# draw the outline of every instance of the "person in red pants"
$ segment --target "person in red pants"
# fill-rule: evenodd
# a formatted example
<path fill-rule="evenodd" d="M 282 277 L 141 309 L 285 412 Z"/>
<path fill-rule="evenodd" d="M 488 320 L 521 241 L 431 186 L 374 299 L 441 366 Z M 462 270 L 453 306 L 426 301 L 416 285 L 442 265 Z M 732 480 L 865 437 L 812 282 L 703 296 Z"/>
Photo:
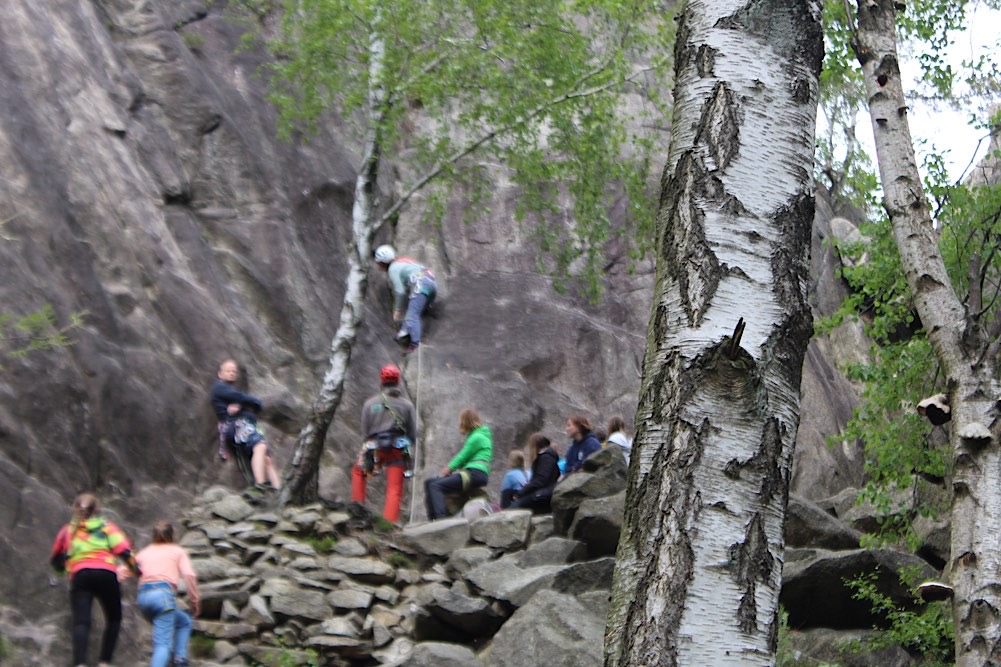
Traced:
<path fill-rule="evenodd" d="M 408 476 L 412 462 L 410 449 L 416 441 L 417 433 L 416 416 L 413 403 L 404 395 L 400 386 L 400 369 L 391 363 L 380 370 L 381 391 L 366 401 L 361 412 L 361 429 L 367 438 L 352 470 L 352 501 L 365 503 L 367 478 L 384 468 L 386 476 L 386 491 L 383 513 L 384 518 L 394 523 L 399 521 L 404 479 Z"/>

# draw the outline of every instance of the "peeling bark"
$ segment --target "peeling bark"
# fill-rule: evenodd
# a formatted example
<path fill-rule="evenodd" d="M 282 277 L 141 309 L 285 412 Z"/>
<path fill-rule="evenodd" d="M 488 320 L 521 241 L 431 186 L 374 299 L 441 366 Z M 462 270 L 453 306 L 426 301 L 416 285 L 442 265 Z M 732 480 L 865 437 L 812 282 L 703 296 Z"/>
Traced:
<path fill-rule="evenodd" d="M 368 123 L 361 167 L 356 178 L 355 197 L 352 209 L 352 242 L 348 255 L 348 270 L 345 293 L 337 329 L 331 343 L 328 369 L 324 376 L 319 393 L 311 408 L 308 420 L 300 432 L 291 460 L 284 473 L 284 485 L 279 500 L 280 504 L 305 504 L 318 499 L 318 472 L 326 435 L 342 399 L 351 355 L 363 317 L 369 272 L 372 262 L 372 244 L 386 216 L 377 216 L 379 204 L 377 184 L 382 151 L 380 131 L 387 104 L 385 90 L 381 85 L 384 54 L 384 45 L 380 37 L 373 34 L 369 70 L 371 84 L 368 102 Z"/>
<path fill-rule="evenodd" d="M 812 326 L 806 293 L 810 227 L 813 216 L 811 168 L 822 41 L 820 1 L 730 0 L 720 2 L 690 1 L 682 13 L 676 50 L 676 87 L 672 145 L 663 178 L 658 224 L 657 289 L 649 329 L 624 525 L 620 539 L 605 646 L 605 665 L 768 665 L 774 662 L 784 523 L 792 450 L 797 426 L 800 373 Z"/>
<path fill-rule="evenodd" d="M 863 72 L 872 123 L 885 208 L 888 213 L 916 309 L 945 375 L 951 415 L 950 443 L 953 451 L 953 483 L 951 560 L 948 567 L 955 594 L 953 601 L 957 666 L 990 665 L 1001 663 L 1001 621 L 997 612 L 1001 605 L 1001 549 L 997 543 L 1001 530 L 1001 448 L 998 435 L 1001 414 L 996 399 L 1001 393 L 995 366 L 986 358 L 991 338 L 976 317 L 965 309 L 949 280 L 917 166 L 907 118 L 907 107 L 898 66 L 895 26 L 897 9 L 893 0 L 870 0 L 858 3 L 857 26 L 853 46 Z"/>

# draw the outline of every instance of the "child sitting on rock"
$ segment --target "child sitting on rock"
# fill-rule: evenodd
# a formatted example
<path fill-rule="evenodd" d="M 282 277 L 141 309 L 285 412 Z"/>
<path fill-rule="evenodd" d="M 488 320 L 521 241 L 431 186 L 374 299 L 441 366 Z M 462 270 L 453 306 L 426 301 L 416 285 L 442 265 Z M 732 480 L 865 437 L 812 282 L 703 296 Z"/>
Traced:
<path fill-rule="evenodd" d="M 518 498 L 524 485 L 528 482 L 528 477 L 525 470 L 525 458 L 524 453 L 520 450 L 515 449 L 510 452 L 508 457 L 509 469 L 504 475 L 501 488 L 501 508 L 506 508 L 510 506 L 512 502 Z"/>

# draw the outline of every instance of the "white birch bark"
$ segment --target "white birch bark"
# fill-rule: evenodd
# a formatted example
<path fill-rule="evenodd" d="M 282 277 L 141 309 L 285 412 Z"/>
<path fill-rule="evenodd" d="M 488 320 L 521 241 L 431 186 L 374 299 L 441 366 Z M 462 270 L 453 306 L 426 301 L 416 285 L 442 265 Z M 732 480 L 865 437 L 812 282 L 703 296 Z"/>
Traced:
<path fill-rule="evenodd" d="M 630 472 L 625 521 L 620 540 L 605 646 L 605 666 L 662 665 L 771 665 L 774 660 L 783 551 L 783 530 L 791 457 L 798 421 L 800 374 L 812 324 L 806 294 L 810 231 L 814 207 L 811 176 L 819 73 L 823 50 L 820 0 L 691 0 L 683 10 L 678 36 L 672 144 L 664 173 L 658 223 L 657 290 L 649 328 L 643 381 L 636 422 L 639 426 Z"/>
<path fill-rule="evenodd" d="M 381 162 L 381 129 L 386 111 L 387 95 L 382 83 L 385 52 L 384 39 L 375 31 L 371 39 L 369 73 L 368 119 L 361 166 L 356 178 L 355 195 L 352 211 L 352 242 L 348 252 L 348 269 L 345 292 L 337 329 L 331 343 L 328 369 L 324 376 L 319 393 L 312 406 L 308 421 L 300 432 L 292 458 L 284 474 L 285 479 L 279 501 L 282 506 L 288 503 L 305 504 L 318 498 L 318 470 L 327 431 L 341 402 L 351 355 L 363 317 L 369 272 L 372 264 L 372 246 L 374 238 L 386 218 L 378 215 L 379 201 L 377 183 Z"/>
<path fill-rule="evenodd" d="M 868 0 L 858 3 L 857 22 L 853 45 L 864 75 L 885 208 L 888 214 L 916 309 L 943 370 L 952 412 L 950 440 L 953 454 L 953 490 L 950 574 L 955 593 L 953 610 L 956 633 L 956 666 L 993 665 L 1001 662 L 1001 453 L 998 430 L 998 383 L 994 355 L 988 354 L 990 342 L 982 323 L 970 316 L 957 296 L 948 277 L 918 171 L 907 118 L 907 109 L 897 58 L 894 0 Z"/>

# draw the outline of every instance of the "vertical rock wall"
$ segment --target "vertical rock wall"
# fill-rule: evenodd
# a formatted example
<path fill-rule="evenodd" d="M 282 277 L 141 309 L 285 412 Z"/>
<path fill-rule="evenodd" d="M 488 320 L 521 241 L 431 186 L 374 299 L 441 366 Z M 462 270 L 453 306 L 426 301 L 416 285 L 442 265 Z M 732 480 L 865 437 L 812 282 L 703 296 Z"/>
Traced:
<path fill-rule="evenodd" d="M 246 367 L 250 391 L 266 400 L 265 424 L 281 465 L 322 374 L 339 310 L 354 177 L 351 123 L 330 120 L 316 137 L 279 142 L 259 69 L 266 59 L 261 49 L 238 49 L 243 28 L 223 3 L 201 0 L 9 0 L 0 6 L 0 221 L 0 311 L 24 314 L 51 303 L 62 323 L 78 311 L 86 314 L 69 348 L 0 361 L 0 556 L 7 574 L 0 577 L 0 611 L 16 608 L 30 622 L 65 624 L 65 584 L 50 585 L 45 558 L 75 492 L 96 489 L 115 518 L 144 544 L 153 519 L 179 515 L 194 493 L 218 481 L 236 483 L 235 472 L 215 459 L 215 421 L 205 396 L 220 360 L 232 355 Z M 476 407 L 495 429 L 497 488 L 508 451 L 537 429 L 562 442 L 566 415 L 585 411 L 601 424 L 613 413 L 634 414 L 653 279 L 648 264 L 630 269 L 618 248 L 609 246 L 608 297 L 599 305 L 558 293 L 540 272 L 530 236 L 512 221 L 512 191 L 501 186 L 489 217 L 467 226 L 451 215 L 433 230 L 405 216 L 384 240 L 435 267 L 442 294 L 420 355 L 405 361 L 405 377 L 418 402 L 424 435 L 419 457 L 423 470 L 436 471 L 460 445 L 456 419 L 462 407 Z M 394 345 L 383 277 L 377 274 L 343 403 L 330 433 L 321 485 L 327 495 L 347 493 L 345 475 L 358 443 L 357 413 L 363 399 L 376 389 L 378 367 L 402 358 Z M 818 355 L 816 371 L 839 397 L 845 391 L 830 363 Z M 803 477 L 819 496 L 825 495 L 832 474 L 821 472 Z M 804 452 L 818 450 L 817 442 L 841 417 L 818 426 Z M 848 476 L 854 465 L 850 446 L 836 464 Z M 804 408 L 826 416 L 828 407 L 804 402 Z M 20 622 L 0 615 L 8 632 Z"/>

